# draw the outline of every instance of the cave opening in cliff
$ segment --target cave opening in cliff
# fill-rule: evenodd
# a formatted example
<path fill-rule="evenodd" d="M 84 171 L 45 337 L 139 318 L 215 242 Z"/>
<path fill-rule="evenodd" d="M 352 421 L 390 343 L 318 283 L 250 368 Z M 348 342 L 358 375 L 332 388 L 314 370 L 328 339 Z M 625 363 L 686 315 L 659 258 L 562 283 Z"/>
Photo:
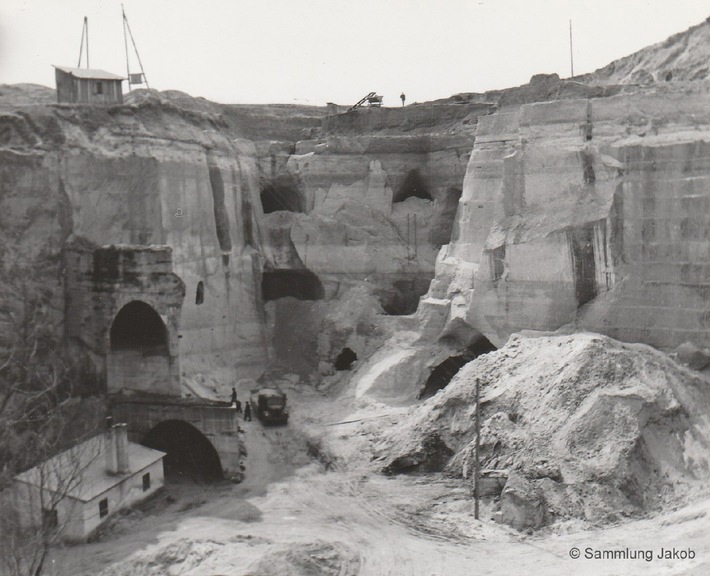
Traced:
<path fill-rule="evenodd" d="M 346 346 L 339 354 L 335 360 L 334 366 L 337 371 L 344 371 L 352 369 L 352 365 L 357 359 L 357 354 L 353 350 Z"/>
<path fill-rule="evenodd" d="M 434 368 L 420 392 L 418 396 L 419 399 L 425 399 L 434 395 L 440 390 L 445 388 L 464 365 L 480 356 L 496 350 L 495 346 L 487 339 L 481 336 L 478 340 L 469 346 L 462 354 L 449 357 Z"/>
<path fill-rule="evenodd" d="M 417 169 L 413 169 L 408 172 L 399 188 L 394 192 L 393 199 L 393 203 L 402 202 L 411 197 L 432 200 L 432 197 L 426 184 L 426 183 Z"/>
<path fill-rule="evenodd" d="M 410 279 L 403 279 L 394 281 L 389 288 L 378 293 L 378 298 L 385 314 L 390 315 L 408 315 L 416 312 L 419 302 L 420 297 L 427 293 L 431 279 L 430 277 L 421 277 L 417 275 L 413 275 Z"/>
<path fill-rule="evenodd" d="M 287 297 L 291 297 L 301 300 L 319 300 L 324 298 L 325 294 L 324 288 L 318 276 L 309 270 L 282 270 L 276 270 L 264 271 L 262 278 L 262 293 L 264 301 L 269 301 Z"/>
<path fill-rule="evenodd" d="M 161 355 L 168 353 L 167 329 L 160 316 L 151 306 L 144 302 L 135 300 L 125 305 L 117 314 L 110 328 L 110 346 L 112 351 L 131 350 L 137 350 L 145 354 Z"/>
<path fill-rule="evenodd" d="M 199 482 L 215 482 L 223 479 L 223 472 L 219 456 L 211 442 L 195 426 L 180 420 L 166 420 L 151 429 L 140 443 L 148 447 L 165 452 L 164 465 L 165 476 L 168 481 L 186 477 Z"/>
<path fill-rule="evenodd" d="M 263 186 L 260 196 L 263 212 L 266 214 L 279 211 L 300 212 L 306 212 L 306 203 L 305 198 L 301 191 L 295 178 L 289 175 L 279 175 L 275 179 Z"/>

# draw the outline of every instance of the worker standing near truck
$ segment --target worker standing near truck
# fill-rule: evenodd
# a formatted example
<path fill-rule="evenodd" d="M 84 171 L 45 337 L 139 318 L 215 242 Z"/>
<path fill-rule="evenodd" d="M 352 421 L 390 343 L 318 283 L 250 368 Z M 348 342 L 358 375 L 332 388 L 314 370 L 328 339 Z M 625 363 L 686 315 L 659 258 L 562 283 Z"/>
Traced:
<path fill-rule="evenodd" d="M 244 409 L 244 421 L 252 421 L 251 412 L 251 406 L 249 402 L 246 402 Z"/>

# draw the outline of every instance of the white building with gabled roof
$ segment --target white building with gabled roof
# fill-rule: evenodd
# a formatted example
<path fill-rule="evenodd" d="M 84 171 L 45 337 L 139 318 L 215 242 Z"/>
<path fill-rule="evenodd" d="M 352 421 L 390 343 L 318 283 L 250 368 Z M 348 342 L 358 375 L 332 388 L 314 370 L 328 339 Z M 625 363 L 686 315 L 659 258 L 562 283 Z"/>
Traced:
<path fill-rule="evenodd" d="M 128 441 L 126 424 L 117 424 L 103 434 L 94 437 L 63 452 L 15 477 L 15 499 L 21 524 L 25 527 L 39 526 L 43 522 L 49 522 L 60 530 L 62 539 L 70 541 L 83 541 L 114 513 L 144 500 L 164 485 L 163 459 L 166 453 Z"/>

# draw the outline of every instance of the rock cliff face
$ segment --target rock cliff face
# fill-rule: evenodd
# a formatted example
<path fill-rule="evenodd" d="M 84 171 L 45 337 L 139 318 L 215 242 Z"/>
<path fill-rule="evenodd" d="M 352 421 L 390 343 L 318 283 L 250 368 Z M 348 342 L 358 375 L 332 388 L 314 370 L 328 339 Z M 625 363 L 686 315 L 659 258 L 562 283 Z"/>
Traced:
<path fill-rule="evenodd" d="M 479 120 L 477 140 L 467 168 L 453 241 L 440 252 L 435 279 L 419 315 L 445 333 L 458 323 L 472 327 L 500 346 L 512 332 L 524 329 L 552 330 L 569 323 L 627 341 L 641 341 L 667 350 L 689 340 L 707 346 L 710 341 L 710 291 L 710 254 L 708 247 L 710 188 L 709 152 L 710 122 L 708 86 L 703 83 L 608 97 L 532 104 L 506 109 Z M 443 326 L 430 320 L 443 310 Z"/>
<path fill-rule="evenodd" d="M 3 108 L 0 112 L 0 197 L 4 234 L 3 274 L 8 283 L 21 284 L 24 269 L 35 270 L 36 282 L 51 283 L 57 335 L 62 335 L 64 310 L 87 317 L 64 334 L 85 362 L 83 378 L 103 380 L 113 344 L 108 335 L 113 318 L 103 318 L 101 336 L 85 325 L 99 312 L 71 307 L 64 291 L 67 267 L 84 266 L 77 274 L 89 274 L 96 287 L 105 281 L 100 267 L 66 258 L 67 242 L 91 253 L 101 246 L 120 245 L 122 253 L 152 245 L 172 247 L 172 271 L 186 290 L 177 322 L 167 321 L 172 313 L 165 311 L 162 321 L 168 327 L 169 357 L 180 357 L 182 374 L 190 374 L 211 368 L 228 367 L 252 376 L 262 372 L 269 352 L 260 295 L 261 270 L 258 225 L 259 204 L 258 173 L 255 148 L 250 141 L 231 139 L 212 116 L 180 109 L 149 98 L 118 107 L 104 108 L 58 105 Z M 148 266 L 130 273 L 148 280 L 155 271 Z"/>
<path fill-rule="evenodd" d="M 323 283 L 326 297 L 335 297 L 358 283 L 367 282 L 378 295 L 386 311 L 397 314 L 412 312 L 433 275 L 435 257 L 439 247 L 449 241 L 454 214 L 478 116 L 491 112 L 491 104 L 419 105 L 401 109 L 360 109 L 325 118 L 318 138 L 298 142 L 292 150 L 273 141 L 268 148 L 270 162 L 263 162 L 262 206 L 267 214 L 266 223 L 271 239 L 265 243 L 273 268 L 306 268 L 316 274 Z"/>
<path fill-rule="evenodd" d="M 9 310 L 21 302 L 22 283 L 33 270 L 32 284 L 46 286 L 57 350 L 64 339 L 82 372 L 76 376 L 90 386 L 113 390 L 140 387 L 139 365 L 152 366 L 146 387 L 177 394 L 180 374 L 190 383 L 206 374 L 224 383 L 238 377 L 256 378 L 266 369 L 272 354 L 272 341 L 284 341 L 277 318 L 291 318 L 287 297 L 298 300 L 333 300 L 353 292 L 371 296 L 390 314 L 411 314 L 432 279 L 437 248 L 448 242 L 477 118 L 493 109 L 491 104 L 416 105 L 403 110 L 363 109 L 322 120 L 324 109 L 271 106 L 258 107 L 218 105 L 177 92 L 156 94 L 134 91 L 124 105 L 104 108 L 53 104 L 54 91 L 34 86 L 0 87 L 0 199 L 3 209 L 3 272 L 18 298 L 6 297 L 3 307 Z M 135 350 L 125 350 L 126 343 L 143 340 L 135 334 L 121 334 L 133 316 L 120 312 L 134 301 L 146 303 L 162 321 L 139 329 L 156 333 Z M 312 367 L 334 360 L 343 347 L 319 345 L 305 364 Z M 356 355 L 371 349 L 372 343 L 354 333 L 338 335 L 339 341 L 354 343 Z M 285 299 L 272 313 L 268 313 L 263 302 Z M 370 315 L 372 306 L 362 311 L 361 326 Z"/>

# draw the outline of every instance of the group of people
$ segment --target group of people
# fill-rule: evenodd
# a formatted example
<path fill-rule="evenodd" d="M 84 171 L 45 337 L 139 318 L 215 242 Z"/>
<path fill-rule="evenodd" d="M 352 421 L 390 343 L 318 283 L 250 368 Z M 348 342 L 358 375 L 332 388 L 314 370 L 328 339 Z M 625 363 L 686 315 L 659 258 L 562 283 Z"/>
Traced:
<path fill-rule="evenodd" d="M 233 386 L 231 396 L 231 405 L 236 407 L 237 413 L 242 413 L 242 407 L 241 403 L 238 399 L 236 390 Z M 243 415 L 244 421 L 252 421 L 251 407 L 249 402 L 247 401 L 244 407 Z"/>

